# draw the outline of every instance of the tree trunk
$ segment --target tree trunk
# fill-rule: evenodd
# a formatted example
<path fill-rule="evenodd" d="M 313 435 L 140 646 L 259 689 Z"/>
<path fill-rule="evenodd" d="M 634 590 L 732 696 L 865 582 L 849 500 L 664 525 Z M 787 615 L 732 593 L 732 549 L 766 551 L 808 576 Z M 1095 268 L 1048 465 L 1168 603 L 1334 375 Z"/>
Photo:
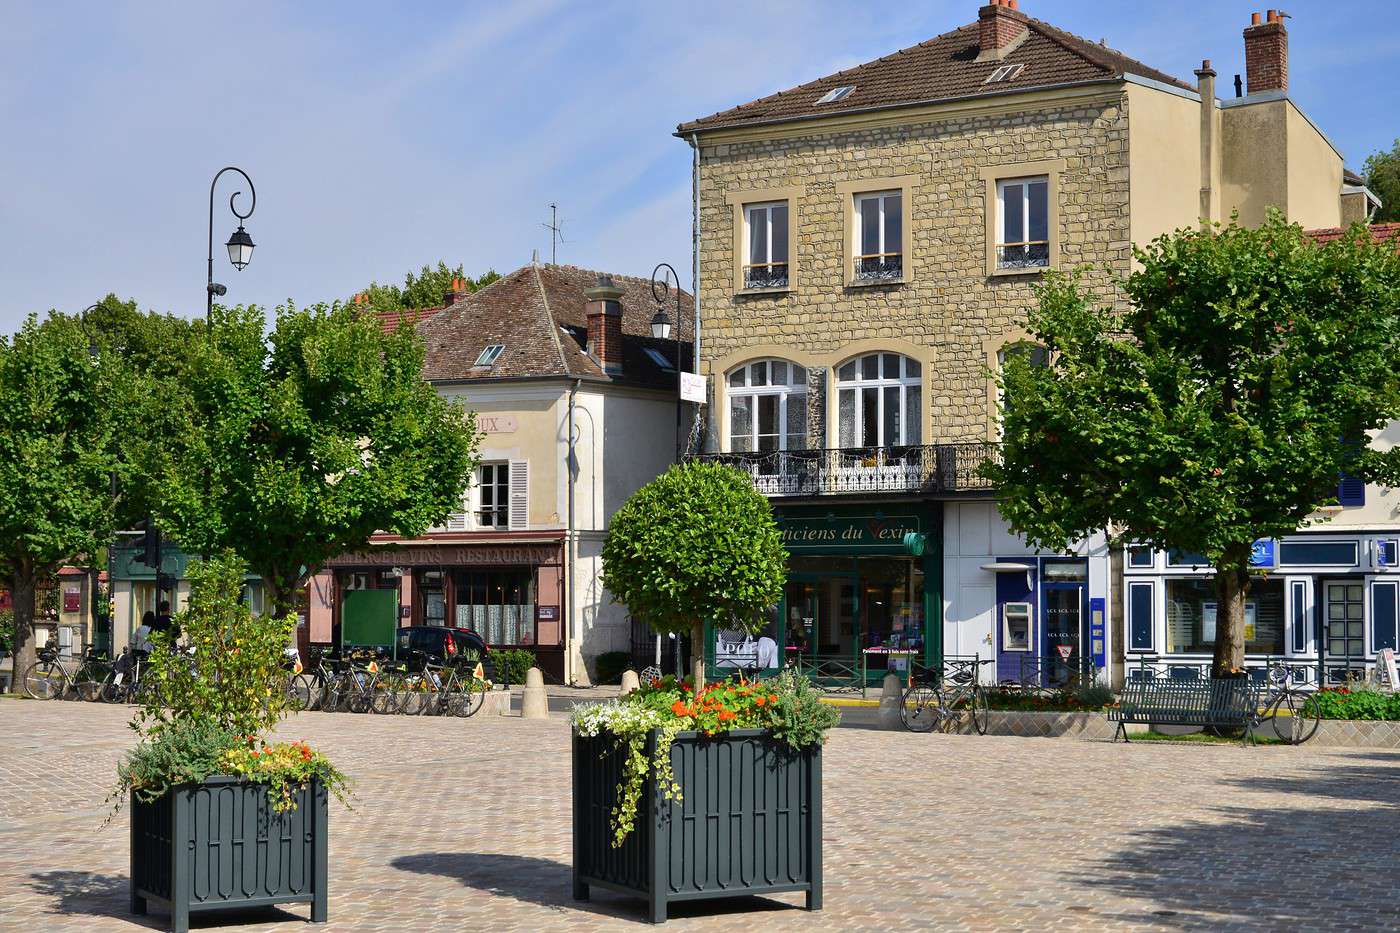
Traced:
<path fill-rule="evenodd" d="M 1212 669 L 1212 677 L 1224 677 L 1243 670 L 1245 653 L 1245 604 L 1250 586 L 1248 563 L 1249 550 L 1246 548 L 1244 561 L 1232 560 L 1223 561 L 1216 569 L 1217 611 L 1216 636 Z"/>
<path fill-rule="evenodd" d="M 705 682 L 705 655 L 704 632 L 705 627 L 703 621 L 697 621 L 692 623 L 691 642 L 691 653 L 692 657 L 691 670 L 692 681 L 697 694 Z"/>
<path fill-rule="evenodd" d="M 298 607 L 296 598 L 301 580 L 295 577 L 290 583 L 275 573 L 260 574 L 264 590 L 267 612 L 277 618 L 282 618 L 288 615 L 294 615 Z"/>
<path fill-rule="evenodd" d="M 37 659 L 33 634 L 33 623 L 35 612 L 36 575 L 30 570 L 17 570 L 13 576 L 13 588 L 14 646 L 12 657 L 11 691 L 18 693 L 23 691 L 22 677 L 25 671 Z"/>

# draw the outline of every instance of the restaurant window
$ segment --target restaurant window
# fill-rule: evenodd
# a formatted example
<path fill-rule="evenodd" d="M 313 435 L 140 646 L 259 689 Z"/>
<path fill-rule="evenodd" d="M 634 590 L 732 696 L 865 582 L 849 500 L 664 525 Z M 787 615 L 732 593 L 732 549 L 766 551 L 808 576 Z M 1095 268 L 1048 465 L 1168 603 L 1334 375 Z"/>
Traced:
<path fill-rule="evenodd" d="M 922 367 L 918 361 L 895 353 L 873 353 L 848 361 L 837 369 L 839 446 L 849 448 L 916 445 L 921 443 L 922 415 Z"/>
<path fill-rule="evenodd" d="M 739 367 L 727 375 L 729 406 L 729 451 L 734 452 L 795 450 L 807 448 L 807 371 L 805 367 L 782 360 L 761 360 Z"/>
<path fill-rule="evenodd" d="M 1170 654 L 1212 654 L 1220 626 L 1224 623 L 1217 600 L 1214 577 L 1166 580 L 1166 652 Z M 1244 639 L 1246 654 L 1282 654 L 1284 650 L 1284 584 L 1282 580 L 1254 579 L 1245 601 Z"/>
<path fill-rule="evenodd" d="M 456 626 L 474 629 L 490 645 L 530 645 L 535 643 L 535 618 L 534 573 L 527 569 L 456 571 L 453 582 L 455 601 L 454 621 Z"/>

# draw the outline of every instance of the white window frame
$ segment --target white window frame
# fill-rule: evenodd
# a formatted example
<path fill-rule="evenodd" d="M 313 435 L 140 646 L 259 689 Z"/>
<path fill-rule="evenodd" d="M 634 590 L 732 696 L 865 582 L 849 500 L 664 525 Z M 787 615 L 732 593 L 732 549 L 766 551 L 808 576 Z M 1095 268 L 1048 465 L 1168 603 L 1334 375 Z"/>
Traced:
<path fill-rule="evenodd" d="M 775 200 L 743 204 L 742 208 L 743 218 L 743 261 L 741 266 L 744 288 L 756 290 L 790 288 L 792 277 L 791 255 L 794 247 L 790 236 L 787 245 L 787 256 L 780 262 L 773 259 L 774 208 L 783 207 L 788 211 L 789 223 L 785 223 L 784 228 L 788 232 L 792 208 L 788 200 Z M 787 271 L 787 281 L 782 285 L 750 285 L 748 281 L 749 269 L 764 268 L 771 271 L 775 265 L 783 265 Z M 767 234 L 764 249 L 764 262 L 756 262 L 752 252 L 753 242 L 751 232 L 754 213 L 764 212 Z"/>
<path fill-rule="evenodd" d="M 842 448 L 862 449 L 873 446 L 878 448 L 920 445 L 924 443 L 923 421 L 927 411 L 923 389 L 925 366 L 923 362 L 896 351 L 875 351 L 845 360 L 836 367 L 837 437 L 838 446 Z M 877 444 L 847 443 L 841 438 L 840 404 L 844 392 L 851 392 L 854 397 L 853 441 L 864 440 L 863 407 L 860 403 L 861 389 L 877 388 Z M 900 402 L 899 423 L 904 436 L 896 441 L 884 437 L 885 411 L 885 388 L 900 386 L 899 398 Z M 909 439 L 911 421 L 908 417 L 908 401 L 910 387 L 919 393 L 919 417 L 916 423 L 917 437 Z M 900 359 L 900 377 L 885 377 L 883 373 L 884 359 L 889 354 Z M 863 361 L 870 356 L 878 357 L 881 376 L 873 378 L 863 377 Z M 853 362 L 855 366 L 855 379 L 845 380 L 840 376 L 840 370 Z M 918 375 L 907 375 L 910 361 L 918 366 Z"/>
<path fill-rule="evenodd" d="M 1294 657 L 1315 659 L 1317 651 L 1316 637 L 1316 606 L 1313 589 L 1313 578 L 1309 576 L 1284 576 L 1285 588 L 1285 654 Z M 1303 637 L 1300 648 L 1296 646 L 1297 624 L 1296 617 L 1300 609 L 1303 615 Z"/>
<path fill-rule="evenodd" d="M 1050 226 L 1054 221 L 1050 200 L 1052 193 L 1051 180 L 1048 175 L 1032 175 L 1012 178 L 1001 178 L 996 180 L 996 194 L 997 214 L 995 250 L 996 264 L 999 269 L 1010 268 L 1046 268 L 1050 266 L 1051 231 Z M 1020 186 L 1022 194 L 1022 240 L 1010 242 L 1005 241 L 1006 188 L 1010 186 Z M 1030 187 L 1037 183 L 1043 183 L 1045 193 L 1046 239 L 1042 241 L 1030 241 L 1031 210 Z M 1003 263 L 1000 252 L 1009 246 L 1028 246 L 1044 244 L 1046 255 L 1045 261 L 1034 265 L 1012 266 Z"/>
<path fill-rule="evenodd" d="M 733 368 L 724 374 L 726 396 L 725 415 L 725 441 L 728 452 L 738 452 L 734 445 L 734 430 L 732 410 L 735 399 L 750 398 L 750 413 L 749 452 L 759 453 L 758 437 L 757 399 L 761 396 L 777 396 L 778 428 L 778 452 L 792 449 L 787 446 L 787 418 L 789 397 L 796 396 L 807 397 L 807 366 L 777 357 L 749 361 Z M 785 363 L 788 368 L 788 382 L 778 385 L 771 384 L 772 363 Z M 760 386 L 752 385 L 753 367 L 766 366 L 767 384 Z M 745 372 L 745 386 L 735 386 L 730 383 L 731 376 L 740 371 Z M 800 382 L 794 381 L 799 368 L 803 377 Z"/>
<path fill-rule="evenodd" d="M 1002 603 L 1001 619 L 1002 623 L 1002 632 L 1001 651 L 1006 652 L 1028 653 L 1033 651 L 1036 642 L 1034 613 L 1032 604 L 1026 600 Z M 1026 623 L 1026 641 L 1023 647 L 1014 647 L 1011 643 L 1009 624 L 1009 616 L 1014 606 L 1018 612 L 1024 612 Z"/>
<path fill-rule="evenodd" d="M 510 461 L 491 461 L 482 463 L 477 468 L 473 486 L 475 493 L 472 514 L 473 523 L 477 528 L 496 530 L 510 527 L 511 510 L 510 505 Z M 489 508 L 484 505 L 481 493 L 487 484 L 493 487 L 493 501 L 488 513 L 495 517 L 491 521 L 482 520 Z M 489 484 L 485 481 L 488 469 L 495 479 Z"/>
<path fill-rule="evenodd" d="M 1400 610 L 1400 582 L 1392 578 L 1379 578 L 1369 575 L 1366 579 L 1365 594 L 1365 647 L 1368 657 L 1375 657 L 1381 649 L 1376 646 L 1375 639 L 1375 618 L 1374 607 L 1375 591 L 1380 588 L 1390 588 L 1396 591 L 1397 609 Z M 1400 636 L 1400 618 L 1397 618 L 1397 636 Z"/>
<path fill-rule="evenodd" d="M 900 279 L 904 276 L 903 229 L 907 221 L 905 192 L 900 188 L 854 194 L 854 212 L 852 253 L 854 266 L 853 273 L 855 279 L 863 281 L 880 278 L 875 276 L 861 276 L 860 271 L 861 260 L 874 258 L 883 261 L 891 257 L 899 257 L 901 264 Z M 862 207 L 865 201 L 877 200 L 879 223 L 877 254 L 865 254 L 861 252 L 864 239 L 864 218 Z M 893 250 L 887 240 L 887 200 L 892 197 L 900 198 L 899 216 L 901 233 Z"/>
<path fill-rule="evenodd" d="M 1162 644 L 1162 633 L 1157 632 L 1158 627 L 1164 617 L 1163 608 L 1157 604 L 1162 595 L 1158 591 L 1165 590 L 1165 586 L 1157 587 L 1157 579 L 1147 580 L 1129 580 L 1125 587 L 1125 654 L 1156 654 L 1158 645 Z M 1150 644 L 1145 647 L 1138 647 L 1134 645 L 1133 591 L 1139 587 L 1146 587 L 1149 592 L 1150 617 L 1148 628 Z"/>

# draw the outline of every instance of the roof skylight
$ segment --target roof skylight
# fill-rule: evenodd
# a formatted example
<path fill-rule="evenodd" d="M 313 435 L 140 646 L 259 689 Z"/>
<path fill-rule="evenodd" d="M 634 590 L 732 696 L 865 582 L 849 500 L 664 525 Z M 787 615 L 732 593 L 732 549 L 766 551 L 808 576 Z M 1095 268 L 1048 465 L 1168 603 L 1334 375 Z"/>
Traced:
<path fill-rule="evenodd" d="M 817 104 L 826 104 L 840 101 L 852 93 L 855 88 L 852 84 L 835 88 L 829 91 L 815 102 Z"/>
<path fill-rule="evenodd" d="M 664 371 L 669 372 L 676 371 L 674 366 L 659 350 L 652 348 L 646 348 L 645 351 L 649 358 L 659 367 Z"/>
<path fill-rule="evenodd" d="M 1006 64 L 997 67 L 983 83 L 988 84 L 1002 82 L 1011 80 L 1019 76 L 1025 69 L 1025 64 Z"/>
<path fill-rule="evenodd" d="M 504 345 L 497 344 L 488 346 L 480 353 L 474 365 L 478 367 L 485 367 L 493 365 L 500 356 L 504 350 Z"/>

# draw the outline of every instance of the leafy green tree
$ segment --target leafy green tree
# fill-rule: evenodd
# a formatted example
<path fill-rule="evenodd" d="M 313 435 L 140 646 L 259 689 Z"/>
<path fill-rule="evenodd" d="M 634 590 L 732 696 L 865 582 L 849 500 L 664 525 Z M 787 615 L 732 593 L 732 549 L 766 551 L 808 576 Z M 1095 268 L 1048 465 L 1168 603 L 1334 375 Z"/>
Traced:
<path fill-rule="evenodd" d="M 1128 306 L 1116 310 L 1081 292 L 1074 277 L 1049 276 L 1029 317 L 1028 329 L 1049 352 L 1049 365 L 1035 366 L 1027 356 L 1012 356 L 999 377 L 1004 396 L 1002 462 L 986 469 L 999 488 L 1000 509 L 1012 528 L 1037 547 L 1059 550 L 1099 530 L 1114 529 L 1125 540 L 1202 555 L 1215 568 L 1220 617 L 1213 666 L 1218 676 L 1243 666 L 1244 616 L 1253 540 L 1286 536 L 1311 521 L 1318 506 L 1334 502 L 1340 472 L 1392 485 L 1400 478 L 1400 450 L 1383 452 L 1367 446 L 1366 436 L 1400 415 L 1400 260 L 1392 246 L 1377 245 L 1361 230 L 1321 247 L 1274 215 L 1261 227 L 1178 231 L 1137 252 L 1140 267 L 1124 283 Z"/>
<path fill-rule="evenodd" d="M 14 671 L 16 678 L 34 660 L 33 627 L 37 585 L 78 555 L 94 553 L 108 540 L 116 520 L 111 477 L 122 469 L 117 456 L 117 385 L 121 380 L 119 361 L 91 345 L 78 319 L 54 312 L 42 321 L 32 314 L 13 337 L 0 336 L 0 583 L 12 591 L 14 619 Z"/>
<path fill-rule="evenodd" d="M 673 467 L 637 491 L 613 514 L 603 549 L 603 582 L 615 599 L 659 633 L 690 634 L 695 663 L 695 684 L 703 682 L 704 625 L 758 630 L 765 610 L 778 603 L 786 577 L 787 555 L 769 503 L 743 472 L 728 466 L 693 462 Z"/>
<path fill-rule="evenodd" d="M 205 555 L 234 550 L 261 576 L 275 614 L 291 612 L 299 587 L 331 557 L 364 547 L 375 532 L 417 536 L 458 508 L 475 466 L 477 438 L 474 416 L 442 398 L 422 377 L 423 345 L 409 328 L 386 334 L 353 306 L 279 307 L 272 332 L 266 335 L 264 315 L 258 308 L 216 308 L 209 340 L 194 342 L 185 391 L 167 414 L 173 428 L 151 452 L 145 483 L 154 491 L 157 524 L 188 549 Z"/>
<path fill-rule="evenodd" d="M 1378 152 L 1368 157 L 1363 168 L 1368 188 L 1380 198 L 1383 203 L 1374 219 L 1378 222 L 1389 222 L 1400 221 L 1400 139 L 1397 139 L 1390 150 Z"/>
<path fill-rule="evenodd" d="M 439 261 L 435 269 L 425 264 L 417 275 L 410 271 L 406 274 L 403 286 L 372 284 L 358 293 L 363 306 L 375 311 L 431 308 L 440 306 L 445 294 L 453 290 L 455 280 L 465 281 L 467 292 L 474 292 L 501 278 L 493 269 L 474 279 L 466 275 L 462 264 L 450 269 L 444 261 Z"/>

